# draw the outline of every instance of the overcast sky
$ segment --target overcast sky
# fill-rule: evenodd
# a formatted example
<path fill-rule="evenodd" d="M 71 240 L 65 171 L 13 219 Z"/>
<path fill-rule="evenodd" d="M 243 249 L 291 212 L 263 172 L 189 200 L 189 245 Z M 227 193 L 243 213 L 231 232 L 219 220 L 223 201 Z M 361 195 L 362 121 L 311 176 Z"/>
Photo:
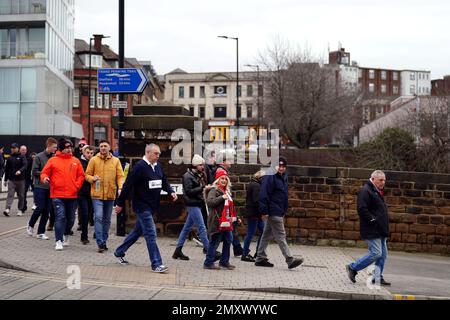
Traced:
<path fill-rule="evenodd" d="M 340 43 L 351 54 L 351 58 L 364 67 L 428 70 L 432 72 L 432 78 L 439 78 L 450 73 L 450 1 L 445 0 L 305 0 L 134 0 L 126 0 L 126 56 L 146 60 L 151 60 L 158 74 L 165 74 L 178 67 L 190 72 L 234 71 L 236 67 L 236 41 L 219 39 L 217 35 L 226 35 L 239 38 L 241 69 L 248 69 L 243 65 L 255 63 L 259 52 L 264 50 L 277 36 L 299 46 L 308 45 L 318 56 L 327 57 L 328 47 L 335 51 Z M 76 37 L 89 41 L 90 35 L 97 33 L 112 36 L 104 41 L 118 52 L 118 0 L 76 0 Z"/>

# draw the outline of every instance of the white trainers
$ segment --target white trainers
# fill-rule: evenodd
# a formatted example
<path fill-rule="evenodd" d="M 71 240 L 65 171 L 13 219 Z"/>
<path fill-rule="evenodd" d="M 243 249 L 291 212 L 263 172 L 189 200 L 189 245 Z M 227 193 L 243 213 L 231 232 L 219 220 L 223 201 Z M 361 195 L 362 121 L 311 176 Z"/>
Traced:
<path fill-rule="evenodd" d="M 164 273 L 168 271 L 169 269 L 169 268 L 163 265 L 160 266 L 152 270 L 153 272 L 158 273 Z"/>
<path fill-rule="evenodd" d="M 17 213 L 17 216 L 23 216 L 24 215 L 22 211 L 20 209 Z"/>
<path fill-rule="evenodd" d="M 70 245 L 69 236 L 64 236 L 63 239 L 64 239 L 62 244 L 65 248 L 66 247 Z"/>
<path fill-rule="evenodd" d="M 49 237 L 44 234 L 40 234 L 36 236 L 38 237 L 37 238 L 41 240 L 49 240 Z"/>
<path fill-rule="evenodd" d="M 33 235 L 33 228 L 29 226 L 27 226 L 27 231 L 26 231 L 28 235 L 32 237 Z"/>
<path fill-rule="evenodd" d="M 35 205 L 33 205 L 32 210 L 33 211 L 38 207 Z"/>
<path fill-rule="evenodd" d="M 55 250 L 58 251 L 62 251 L 63 249 L 63 243 L 61 241 L 57 241 L 55 246 Z"/>
<path fill-rule="evenodd" d="M 6 217 L 9 217 L 10 209 L 8 209 L 8 208 L 4 210 L 3 213 Z"/>

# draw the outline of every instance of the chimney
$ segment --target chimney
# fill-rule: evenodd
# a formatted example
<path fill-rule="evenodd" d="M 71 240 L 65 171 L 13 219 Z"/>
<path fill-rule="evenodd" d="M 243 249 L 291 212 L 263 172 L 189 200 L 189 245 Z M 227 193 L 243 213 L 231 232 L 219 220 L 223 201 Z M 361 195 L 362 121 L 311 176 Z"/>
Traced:
<path fill-rule="evenodd" d="M 104 35 L 95 34 L 94 37 L 94 48 L 96 52 L 101 53 L 102 53 L 102 40 L 104 37 Z"/>

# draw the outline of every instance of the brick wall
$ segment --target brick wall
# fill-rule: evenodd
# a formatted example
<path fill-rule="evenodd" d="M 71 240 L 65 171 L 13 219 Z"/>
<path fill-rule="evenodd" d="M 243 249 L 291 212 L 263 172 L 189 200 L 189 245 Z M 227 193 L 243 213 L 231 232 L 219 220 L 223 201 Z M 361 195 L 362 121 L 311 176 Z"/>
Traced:
<path fill-rule="evenodd" d="M 365 247 L 365 242 L 360 240 L 359 227 L 359 219 L 356 208 L 356 196 L 358 191 L 369 177 L 373 170 L 340 168 L 300 167 L 289 167 L 289 211 L 285 220 L 286 231 L 289 239 L 301 244 L 324 245 L 355 246 Z M 446 254 L 450 254 L 450 175 L 421 173 L 393 172 L 387 171 L 386 199 L 389 209 L 391 237 L 389 243 L 390 249 L 417 252 L 428 252 Z M 244 211 L 245 199 L 245 190 L 252 174 L 260 168 L 258 166 L 234 166 L 232 179 L 234 194 L 240 212 Z M 245 227 L 241 226 L 240 232 L 245 235 Z"/>

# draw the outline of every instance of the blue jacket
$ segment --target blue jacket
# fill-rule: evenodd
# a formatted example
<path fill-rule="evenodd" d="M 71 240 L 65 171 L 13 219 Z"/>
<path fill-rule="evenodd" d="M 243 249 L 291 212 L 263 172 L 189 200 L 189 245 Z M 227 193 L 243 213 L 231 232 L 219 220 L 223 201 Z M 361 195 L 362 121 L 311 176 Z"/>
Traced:
<path fill-rule="evenodd" d="M 259 198 L 259 212 L 262 214 L 267 214 L 270 216 L 278 216 L 282 217 L 286 214 L 288 207 L 288 179 L 287 174 L 282 174 L 277 173 L 273 175 L 268 175 L 263 177 L 262 182 Z"/>
<path fill-rule="evenodd" d="M 152 214 L 154 214 L 159 211 L 161 190 L 163 190 L 170 194 L 175 193 L 168 182 L 167 178 L 162 170 L 162 166 L 158 163 L 154 170 L 145 160 L 141 160 L 136 163 L 130 172 L 123 186 L 122 191 L 117 201 L 117 205 L 124 208 L 125 201 L 128 197 L 130 192 L 132 191 L 132 207 L 135 212 L 141 212 L 151 210 Z"/>

